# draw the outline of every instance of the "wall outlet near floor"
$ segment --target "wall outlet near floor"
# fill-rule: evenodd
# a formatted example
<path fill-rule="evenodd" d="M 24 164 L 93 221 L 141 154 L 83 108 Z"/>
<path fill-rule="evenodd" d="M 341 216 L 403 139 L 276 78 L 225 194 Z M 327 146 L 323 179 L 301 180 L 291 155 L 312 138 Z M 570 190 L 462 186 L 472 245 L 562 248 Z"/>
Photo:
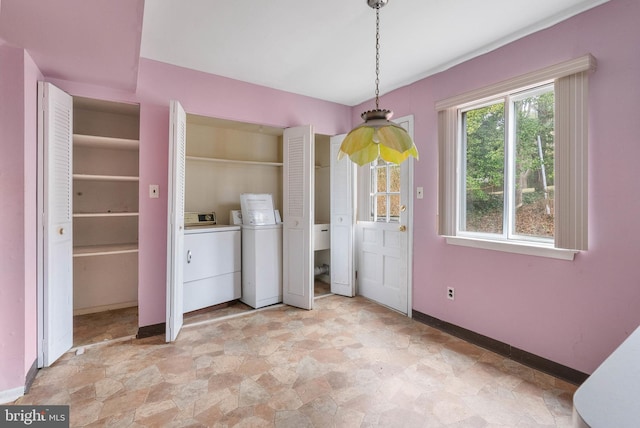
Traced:
<path fill-rule="evenodd" d="M 447 298 L 450 300 L 454 300 L 455 298 L 455 291 L 453 287 L 447 287 Z"/>

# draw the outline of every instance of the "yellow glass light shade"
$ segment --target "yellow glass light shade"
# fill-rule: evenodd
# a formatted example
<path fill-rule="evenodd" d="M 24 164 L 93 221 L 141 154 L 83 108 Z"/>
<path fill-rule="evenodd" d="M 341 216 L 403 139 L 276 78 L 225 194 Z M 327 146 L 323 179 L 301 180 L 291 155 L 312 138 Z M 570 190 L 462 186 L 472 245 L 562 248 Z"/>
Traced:
<path fill-rule="evenodd" d="M 352 130 L 345 138 L 340 148 L 338 159 L 342 159 L 347 154 L 353 163 L 362 166 L 375 160 L 379 157 L 388 162 L 396 164 L 400 164 L 410 156 L 418 159 L 419 155 L 416 147 L 409 135 L 402 127 L 388 120 L 393 113 L 388 110 L 373 110 L 361 114 L 365 122 Z"/>

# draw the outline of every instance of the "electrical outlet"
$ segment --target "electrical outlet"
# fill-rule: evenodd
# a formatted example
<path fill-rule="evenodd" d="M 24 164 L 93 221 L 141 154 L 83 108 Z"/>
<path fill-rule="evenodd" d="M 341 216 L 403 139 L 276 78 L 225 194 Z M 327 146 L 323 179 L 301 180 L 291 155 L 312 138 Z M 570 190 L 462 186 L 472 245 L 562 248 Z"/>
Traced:
<path fill-rule="evenodd" d="M 159 198 L 159 185 L 149 185 L 149 198 Z"/>
<path fill-rule="evenodd" d="M 453 287 L 447 287 L 447 298 L 450 300 L 454 300 L 455 298 L 455 291 Z"/>
<path fill-rule="evenodd" d="M 419 199 L 423 199 L 424 195 L 424 192 L 423 187 L 417 187 L 416 190 L 416 198 Z"/>

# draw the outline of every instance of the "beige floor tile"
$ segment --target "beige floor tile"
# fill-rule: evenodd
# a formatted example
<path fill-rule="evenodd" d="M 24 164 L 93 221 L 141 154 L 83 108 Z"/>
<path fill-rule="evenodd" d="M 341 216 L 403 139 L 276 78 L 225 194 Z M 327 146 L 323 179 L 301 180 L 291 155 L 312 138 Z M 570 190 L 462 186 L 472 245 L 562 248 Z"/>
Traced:
<path fill-rule="evenodd" d="M 86 348 L 83 354 L 68 353 L 50 368 L 40 370 L 29 393 L 15 404 L 70 404 L 72 426 L 167 427 L 388 427 L 565 427 L 571 424 L 572 395 L 577 387 L 426 326 L 360 297 L 327 296 L 317 300 L 313 311 L 305 311 L 282 305 L 255 312 L 236 304 L 216 309 L 225 315 L 217 318 L 213 311 L 200 311 L 193 316 L 198 322 L 184 328 L 175 343 L 166 344 L 162 336 L 116 342 Z M 108 331 L 116 331 L 103 322 Z"/>

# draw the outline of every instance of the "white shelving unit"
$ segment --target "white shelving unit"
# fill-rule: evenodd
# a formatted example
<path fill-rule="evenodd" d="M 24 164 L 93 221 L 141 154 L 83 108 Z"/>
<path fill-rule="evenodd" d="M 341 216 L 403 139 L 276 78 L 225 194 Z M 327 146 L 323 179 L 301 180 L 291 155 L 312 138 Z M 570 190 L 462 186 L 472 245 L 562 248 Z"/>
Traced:
<path fill-rule="evenodd" d="M 73 179 L 76 180 L 99 181 L 139 181 L 139 177 L 135 176 L 114 176 L 102 175 L 80 174 L 73 174 Z"/>
<path fill-rule="evenodd" d="M 94 256 L 118 254 L 134 253 L 138 253 L 138 247 L 137 243 L 131 243 L 129 244 L 121 244 L 101 245 L 77 247 L 74 248 L 74 257 L 81 257 Z"/>
<path fill-rule="evenodd" d="M 282 197 L 282 129 L 187 114 L 185 211 L 205 212 L 216 211 L 218 224 L 230 224 L 229 210 L 240 209 L 240 193 L 269 193 L 273 195 L 276 208 L 281 209 Z"/>
<path fill-rule="evenodd" d="M 74 99 L 73 175 L 74 295 L 74 313 L 81 314 L 137 305 L 138 272 L 138 224 L 139 188 L 138 164 L 139 142 L 137 138 L 139 126 L 138 106 L 134 106 L 83 99 Z"/>
<path fill-rule="evenodd" d="M 138 217 L 138 211 L 125 211 L 101 210 L 101 208 L 113 206 L 115 210 L 122 207 L 122 202 L 126 199 L 134 199 L 137 208 L 138 188 L 119 186 L 118 183 L 138 183 L 140 178 L 136 175 L 104 174 L 73 173 L 75 199 L 73 219 L 88 218 L 98 219 L 108 217 Z M 115 152 L 111 157 L 111 162 L 120 162 L 118 158 L 137 157 L 138 141 L 130 139 L 74 134 L 74 151 L 85 151 L 83 160 L 89 164 L 75 166 L 83 171 L 92 167 L 91 162 L 99 162 L 105 151 Z M 137 252 L 137 237 L 131 236 L 126 243 L 116 243 L 81 245 L 74 246 L 74 257 L 100 256 L 105 255 Z M 100 165 L 101 172 L 107 171 L 116 165 Z M 77 191 L 78 187 L 82 187 L 83 191 Z M 101 200 L 105 202 L 97 202 L 93 199 Z M 87 201 L 79 200 L 88 197 Z M 110 155 L 105 158 L 109 162 Z M 123 171 L 117 168 L 118 173 Z"/>
<path fill-rule="evenodd" d="M 139 141 L 135 139 L 109 137 L 94 135 L 74 134 L 74 146 L 77 147 L 83 146 L 85 147 L 113 149 L 136 150 L 137 152 L 139 145 Z"/>
<path fill-rule="evenodd" d="M 211 163 L 231 164 L 248 165 L 259 166 L 263 166 L 282 167 L 284 163 L 280 162 L 254 161 L 246 160 L 237 160 L 218 158 L 211 158 L 195 156 L 186 156 L 186 160 L 192 161 L 213 162 Z"/>

